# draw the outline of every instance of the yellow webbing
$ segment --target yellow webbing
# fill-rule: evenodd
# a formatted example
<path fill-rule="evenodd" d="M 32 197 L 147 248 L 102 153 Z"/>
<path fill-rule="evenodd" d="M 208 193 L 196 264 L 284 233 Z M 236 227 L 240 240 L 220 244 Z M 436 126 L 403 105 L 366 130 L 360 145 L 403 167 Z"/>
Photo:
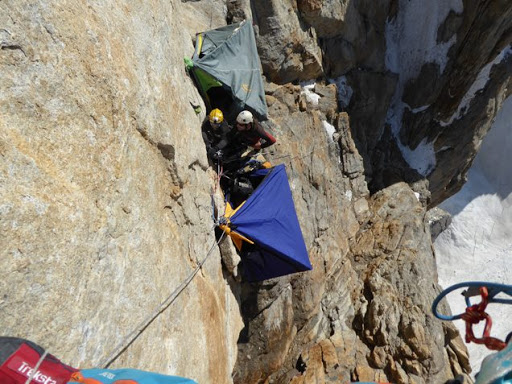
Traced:
<path fill-rule="evenodd" d="M 241 250 L 244 241 L 254 245 L 253 241 L 238 233 L 234 231 L 230 228 L 230 223 L 231 223 L 229 219 L 242 207 L 245 202 L 235 209 L 233 209 L 229 203 L 226 203 L 226 207 L 224 216 L 226 224 L 220 224 L 219 227 L 222 230 L 229 236 L 230 236 L 237 249 Z"/>
<path fill-rule="evenodd" d="M 201 52 L 203 41 L 203 35 L 201 34 L 198 35 L 197 44 L 197 51 L 196 49 L 198 56 L 199 56 Z"/>

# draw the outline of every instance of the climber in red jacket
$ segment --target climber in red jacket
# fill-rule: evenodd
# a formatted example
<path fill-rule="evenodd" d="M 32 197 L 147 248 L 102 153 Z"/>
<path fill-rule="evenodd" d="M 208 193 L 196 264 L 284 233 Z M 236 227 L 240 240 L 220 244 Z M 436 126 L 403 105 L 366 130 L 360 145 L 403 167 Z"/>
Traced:
<path fill-rule="evenodd" d="M 249 146 L 256 150 L 259 150 L 271 146 L 277 141 L 272 135 L 265 131 L 259 122 L 250 111 L 244 110 L 237 115 L 236 122 L 236 127 L 237 131 L 235 138 L 236 145 L 243 146 Z"/>

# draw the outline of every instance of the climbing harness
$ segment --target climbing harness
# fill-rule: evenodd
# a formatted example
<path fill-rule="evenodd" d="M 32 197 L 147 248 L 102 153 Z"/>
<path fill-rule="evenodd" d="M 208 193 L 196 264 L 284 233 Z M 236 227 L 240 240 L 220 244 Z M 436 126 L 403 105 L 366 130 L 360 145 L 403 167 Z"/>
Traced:
<path fill-rule="evenodd" d="M 466 324 L 466 333 L 465 338 L 467 343 L 472 342 L 479 344 L 484 344 L 488 349 L 499 351 L 506 347 L 506 343 L 490 335 L 492 324 L 491 316 L 485 312 L 487 305 L 493 303 L 508 304 L 512 304 L 512 286 L 503 284 L 484 282 L 464 282 L 452 286 L 446 289 L 437 296 L 432 305 L 432 312 L 438 319 L 450 321 L 460 319 L 464 320 Z M 467 308 L 465 312 L 455 315 L 443 315 L 438 312 L 437 307 L 441 300 L 450 293 L 460 288 L 469 288 L 461 293 L 465 298 Z M 474 335 L 473 326 L 481 321 L 485 321 L 483 336 L 479 338 Z M 477 304 L 472 304 L 470 298 L 480 295 L 482 300 Z M 501 298 L 495 297 L 501 293 L 510 296 L 510 298 Z"/>

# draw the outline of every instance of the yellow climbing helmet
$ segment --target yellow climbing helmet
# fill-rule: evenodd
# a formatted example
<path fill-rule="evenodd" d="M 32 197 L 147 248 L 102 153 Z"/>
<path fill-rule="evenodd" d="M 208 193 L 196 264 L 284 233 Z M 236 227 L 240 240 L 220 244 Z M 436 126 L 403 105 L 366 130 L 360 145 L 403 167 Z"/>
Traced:
<path fill-rule="evenodd" d="M 211 111 L 209 115 L 209 120 L 211 124 L 219 124 L 223 122 L 223 115 L 222 111 L 216 108 Z"/>

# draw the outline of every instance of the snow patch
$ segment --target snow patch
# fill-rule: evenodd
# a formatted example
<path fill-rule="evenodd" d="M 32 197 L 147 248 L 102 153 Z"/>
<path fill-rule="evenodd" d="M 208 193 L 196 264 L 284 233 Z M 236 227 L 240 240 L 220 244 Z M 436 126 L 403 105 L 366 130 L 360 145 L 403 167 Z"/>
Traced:
<path fill-rule="evenodd" d="M 315 106 L 318 106 L 318 102 L 321 96 L 315 93 L 314 92 L 316 82 L 313 80 L 305 82 L 301 82 L 300 85 L 302 89 L 300 94 L 306 96 L 306 100 Z"/>
<path fill-rule="evenodd" d="M 451 116 L 449 120 L 439 122 L 442 127 L 450 125 L 454 120 L 460 119 L 463 114 L 465 113 L 470 103 L 473 99 L 478 91 L 482 90 L 485 86 L 490 78 L 489 76 L 491 70 L 494 65 L 498 64 L 505 58 L 512 53 L 512 46 L 508 46 L 498 54 L 496 58 L 491 62 L 482 68 L 473 84 L 463 97 L 461 102 L 458 107 L 456 112 Z"/>
<path fill-rule="evenodd" d="M 508 155 L 512 138 L 512 96 L 504 102 L 490 131 L 486 137 L 468 175 L 468 180 L 459 193 L 444 202 L 439 206 L 453 215 L 451 225 L 439 235 L 434 244 L 440 284 L 445 288 L 455 284 L 467 281 L 484 281 L 511 284 L 512 268 L 512 182 L 512 169 L 508 165 Z M 488 306 L 486 310 L 494 320 L 491 335 L 504 340 L 510 330 L 510 320 L 512 316 L 512 305 L 493 304 Z M 473 373 L 478 373 L 483 358 L 491 353 L 485 346 L 471 343 L 467 344 Z M 463 313 L 466 306 L 464 301 L 456 292 L 447 296 L 453 314 Z M 465 334 L 465 324 L 462 320 L 454 321 L 461 334 Z M 474 333 L 480 335 L 482 331 L 478 328 Z M 476 297 L 474 303 L 481 301 Z"/>
<path fill-rule="evenodd" d="M 439 149 L 436 153 L 440 153 L 448 150 L 454 148 L 451 146 L 443 146 L 443 147 Z"/>
<path fill-rule="evenodd" d="M 329 141 L 332 142 L 333 142 L 333 135 L 336 131 L 334 126 L 330 124 L 326 121 L 322 121 L 322 124 L 328 135 Z"/>
<path fill-rule="evenodd" d="M 480 152 L 486 154 L 477 158 L 479 169 L 484 173 L 491 184 L 495 186 L 495 190 L 503 197 L 507 196 L 512 189 L 512 176 L 509 167 L 504 164 L 509 163 L 510 151 L 512 147 L 512 135 L 509 133 L 512 132 L 512 97 L 508 97 L 504 102 L 494 121 L 493 125 L 481 145 Z"/>
<path fill-rule="evenodd" d="M 387 48 L 385 62 L 388 69 L 400 75 L 400 83 L 405 84 L 407 80 L 416 77 L 425 63 L 436 62 L 439 66 L 442 74 L 447 62 L 447 53 L 456 40 L 455 35 L 446 43 L 437 44 L 437 35 L 440 25 L 444 22 L 451 11 L 461 14 L 463 10 L 463 0 L 435 0 L 427 2 L 420 0 L 399 0 L 399 11 L 395 19 L 386 21 L 386 40 Z"/>
<path fill-rule="evenodd" d="M 407 104 L 396 100 L 396 97 L 388 112 L 386 121 L 390 126 L 396 142 L 404 158 L 410 167 L 418 171 L 421 175 L 426 176 L 436 167 L 436 160 L 434 146 L 434 142 L 427 142 L 427 137 L 414 149 L 411 148 L 402 144 L 398 136 L 400 130 L 403 113 L 405 108 L 408 108 Z"/>
<path fill-rule="evenodd" d="M 352 201 L 353 195 L 352 191 L 351 190 L 347 190 L 346 192 L 345 190 L 345 195 L 349 201 Z"/>
<path fill-rule="evenodd" d="M 427 176 L 435 167 L 436 163 L 435 153 L 433 145 L 433 142 L 428 143 L 426 137 L 415 149 L 411 149 L 408 147 L 401 144 L 399 139 L 396 139 L 404 158 L 410 166 L 423 176 Z"/>
<path fill-rule="evenodd" d="M 430 107 L 430 105 L 426 105 L 424 106 L 412 109 L 408 106 L 408 109 L 414 114 L 419 113 L 424 111 Z"/>
<path fill-rule="evenodd" d="M 510 277 L 512 273 L 511 253 L 512 249 L 512 196 L 505 200 L 501 200 L 497 195 L 487 194 L 479 196 L 466 205 L 461 212 L 452 218 L 452 223 L 448 229 L 439 235 L 435 242 L 436 257 L 440 284 L 445 288 L 460 282 L 471 281 L 486 281 L 510 284 Z M 492 335 L 504 340 L 510 330 L 510 318 L 512 318 L 512 306 L 506 305 L 490 305 L 487 310 L 493 320 Z M 468 346 L 473 373 L 477 373 L 484 357 L 491 352 L 485 347 L 471 343 Z M 453 314 L 464 313 L 466 305 L 464 301 L 459 295 L 449 295 L 448 300 Z M 465 333 L 465 324 L 462 320 L 453 322 L 463 336 Z M 471 190 L 474 186 L 470 179 L 466 188 Z M 475 297 L 475 304 L 481 300 Z M 474 172 L 470 177 L 476 177 Z M 445 209 L 445 205 L 440 206 Z"/>
<path fill-rule="evenodd" d="M 437 44 L 437 35 L 439 28 L 446 19 L 451 11 L 460 14 L 463 10 L 463 0 L 435 0 L 427 2 L 420 0 L 399 0 L 399 11 L 396 17 L 386 22 L 386 42 L 387 46 L 385 60 L 386 68 L 399 75 L 398 83 L 387 117 L 387 122 L 391 127 L 397 143 L 405 159 L 410 166 L 426 177 L 435 167 L 436 163 L 433 143 L 427 143 L 425 139 L 417 148 L 413 150 L 403 145 L 398 137 L 401 127 L 404 109 L 407 108 L 415 114 L 424 111 L 428 106 L 412 109 L 402 101 L 403 91 L 408 81 L 418 76 L 424 64 L 429 63 L 438 63 L 441 74 L 446 66 L 448 59 L 447 54 L 449 49 L 457 41 L 454 35 L 448 42 Z"/>

